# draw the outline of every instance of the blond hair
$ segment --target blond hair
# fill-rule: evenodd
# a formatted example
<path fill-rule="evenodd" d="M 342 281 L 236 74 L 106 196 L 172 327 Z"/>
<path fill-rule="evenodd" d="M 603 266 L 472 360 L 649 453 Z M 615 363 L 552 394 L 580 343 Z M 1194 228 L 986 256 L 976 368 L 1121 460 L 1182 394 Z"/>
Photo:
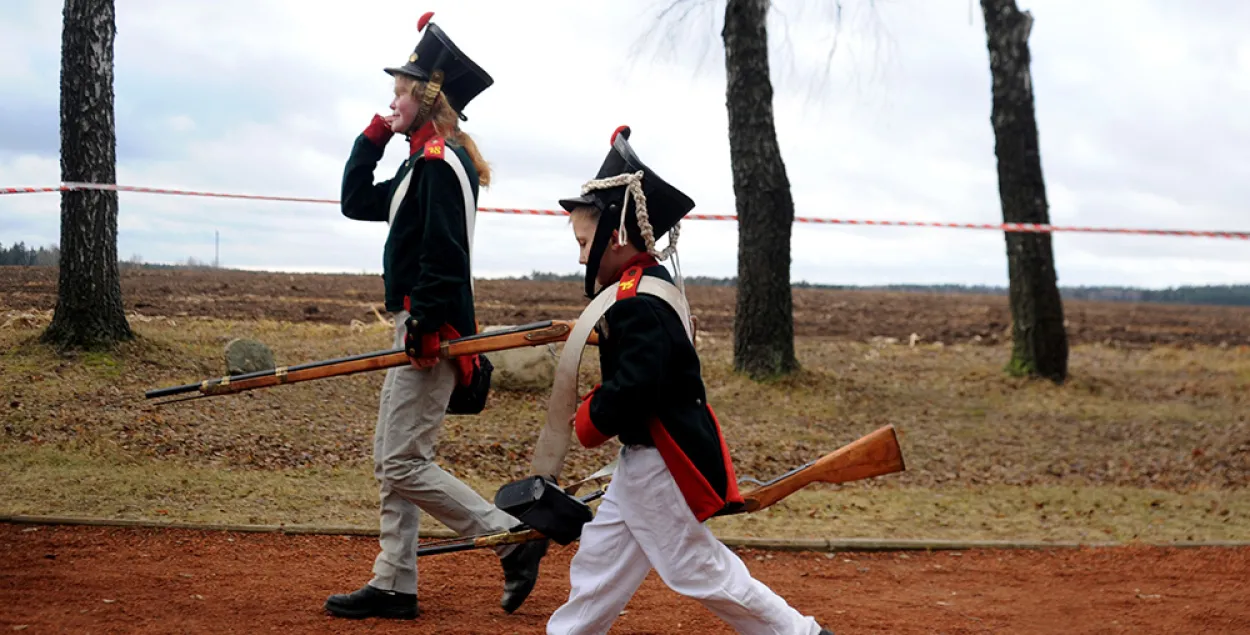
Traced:
<path fill-rule="evenodd" d="M 598 207 L 593 205 L 588 204 L 586 205 L 580 205 L 574 208 L 569 214 L 569 223 L 573 222 L 578 216 L 586 216 L 590 221 L 595 222 L 599 220 L 601 213 Z"/>
<path fill-rule="evenodd" d="M 469 156 L 478 174 L 478 179 L 480 187 L 489 187 L 492 173 L 490 164 L 485 160 L 472 137 L 459 128 L 459 114 L 450 106 L 445 97 L 440 92 L 433 107 L 433 113 L 429 118 L 432 122 L 437 135 L 456 145 L 463 147 Z M 403 88 L 405 83 L 407 92 L 419 102 L 424 98 L 426 83 L 404 75 L 397 75 L 396 79 Z M 423 121 L 417 125 L 424 125 Z"/>

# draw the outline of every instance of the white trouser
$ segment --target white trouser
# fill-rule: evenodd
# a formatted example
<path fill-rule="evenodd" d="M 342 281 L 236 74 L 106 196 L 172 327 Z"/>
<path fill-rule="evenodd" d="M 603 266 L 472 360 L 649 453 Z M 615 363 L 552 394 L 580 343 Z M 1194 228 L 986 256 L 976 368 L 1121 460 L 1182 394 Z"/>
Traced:
<path fill-rule="evenodd" d="M 455 362 L 445 360 L 428 369 L 418 369 L 410 365 L 389 369 L 383 384 L 374 441 L 374 474 L 380 485 L 380 552 L 374 562 L 374 577 L 368 584 L 380 589 L 415 594 L 417 585 L 416 554 L 420 510 L 424 510 L 460 535 L 499 532 L 515 525 L 518 521 L 482 498 L 478 493 L 434 463 L 436 442 L 455 381 Z M 396 313 L 394 348 L 404 347 L 406 312 Z M 496 550 L 501 557 L 516 546 L 507 546 Z"/>
<path fill-rule="evenodd" d="M 820 628 L 813 618 L 802 615 L 764 585 L 753 578 L 742 561 L 694 517 L 657 449 L 631 446 L 622 449 L 620 462 L 593 520 L 585 526 L 570 571 L 571 590 L 568 601 L 553 614 L 546 627 L 549 635 L 606 633 L 654 566 L 665 584 L 678 593 L 693 598 L 740 633 L 765 635 L 818 635 Z"/>

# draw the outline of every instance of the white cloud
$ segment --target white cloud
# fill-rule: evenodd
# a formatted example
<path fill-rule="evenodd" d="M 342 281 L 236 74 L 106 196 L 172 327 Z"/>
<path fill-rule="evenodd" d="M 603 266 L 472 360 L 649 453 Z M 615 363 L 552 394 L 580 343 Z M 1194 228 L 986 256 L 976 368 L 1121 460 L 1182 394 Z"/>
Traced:
<path fill-rule="evenodd" d="M 168 118 L 167 122 L 167 126 L 171 131 L 183 133 L 193 131 L 196 127 L 195 121 L 191 117 L 184 115 L 175 115 Z"/>
<path fill-rule="evenodd" d="M 118 4 L 117 68 L 120 181 L 132 185 L 337 199 L 343 163 L 354 138 L 390 102 L 390 80 L 380 68 L 402 62 L 418 38 L 413 4 L 391 0 L 316 5 L 290 0 L 229 0 L 208 4 L 132 0 Z M 1237 19 L 1250 13 L 1242 4 L 1098 3 L 1023 3 L 1036 17 L 1031 44 L 1042 157 L 1052 222 L 1077 225 L 1248 230 L 1244 204 L 1250 197 L 1250 121 L 1241 113 L 1250 99 L 1250 39 Z M 770 23 L 779 140 L 799 216 L 991 223 L 1001 221 L 990 114 L 990 82 L 982 19 L 966 0 L 921 3 L 847 3 L 836 55 L 825 69 L 833 31 L 830 12 L 819 3 L 778 2 Z M 654 20 L 659 4 L 470 2 L 428 1 L 440 24 L 497 82 L 468 108 L 466 125 L 495 168 L 496 182 L 480 199 L 484 207 L 549 208 L 594 175 L 616 125 L 631 124 L 639 155 L 698 202 L 697 213 L 734 213 L 717 8 L 702 11 L 667 53 Z M 221 232 L 224 265 L 299 270 L 377 271 L 386 225 L 345 220 L 335 206 L 122 194 L 119 250 L 154 260 L 212 259 L 214 231 Z M 945 229 L 859 228 L 798 224 L 793 239 L 793 279 L 841 283 L 926 282 L 1006 283 L 1005 247 L 1001 233 Z M 1250 281 L 1250 258 L 1241 241 L 1096 235 L 1056 235 L 1054 243 L 1061 283 L 1153 286 Z M 23 0 L 0 18 L 1 73 L 19 104 L 57 104 L 60 4 Z M 484 214 L 479 218 L 474 263 L 479 276 L 579 269 L 567 224 L 560 218 Z M 732 222 L 688 221 L 679 240 L 686 275 L 735 275 L 737 231 Z M 59 232 L 56 194 L 0 197 L 0 241 L 51 242 Z M 28 128 L 22 146 L 7 148 L 0 129 L 0 185 L 53 184 L 59 181 L 58 138 L 48 138 L 33 152 Z M 377 179 L 388 178 L 402 159 L 402 141 L 396 139 L 378 168 Z M 0 126 L 21 126 L 35 105 L 8 117 L 0 105 Z"/>

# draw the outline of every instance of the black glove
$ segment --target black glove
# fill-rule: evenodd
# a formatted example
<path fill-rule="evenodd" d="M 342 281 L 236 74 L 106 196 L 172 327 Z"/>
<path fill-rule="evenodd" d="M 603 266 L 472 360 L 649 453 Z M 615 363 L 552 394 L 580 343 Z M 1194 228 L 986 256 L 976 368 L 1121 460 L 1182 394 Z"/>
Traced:
<path fill-rule="evenodd" d="M 413 316 L 409 315 L 405 322 L 406 331 L 405 340 L 405 350 L 413 366 L 420 368 L 430 368 L 439 361 L 440 339 L 437 332 L 430 332 L 422 333 L 418 326 L 418 322 Z"/>

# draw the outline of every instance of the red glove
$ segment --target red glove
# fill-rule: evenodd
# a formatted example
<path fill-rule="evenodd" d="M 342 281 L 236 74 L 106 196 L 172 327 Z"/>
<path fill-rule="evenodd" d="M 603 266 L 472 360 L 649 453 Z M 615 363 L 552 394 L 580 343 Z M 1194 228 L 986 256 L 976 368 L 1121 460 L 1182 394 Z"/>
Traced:
<path fill-rule="evenodd" d="M 424 369 L 434 366 L 439 360 L 440 338 L 437 332 L 420 333 L 416 320 L 409 316 L 406 322 L 405 348 L 411 364 L 417 368 Z"/>
<path fill-rule="evenodd" d="M 372 142 L 379 147 L 385 147 L 395 132 L 391 127 L 391 118 L 375 114 L 369 125 L 362 133 Z"/>

